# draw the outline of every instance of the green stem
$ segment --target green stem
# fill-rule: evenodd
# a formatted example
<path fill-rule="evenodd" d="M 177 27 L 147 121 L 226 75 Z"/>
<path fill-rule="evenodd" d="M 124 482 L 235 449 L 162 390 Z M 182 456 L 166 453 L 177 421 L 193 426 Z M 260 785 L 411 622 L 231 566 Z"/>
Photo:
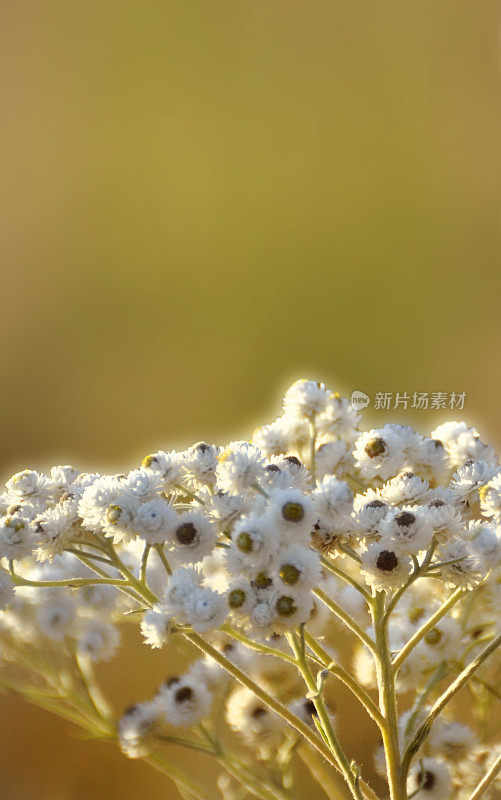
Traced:
<path fill-rule="evenodd" d="M 333 661 L 332 658 L 324 648 L 316 641 L 312 635 L 305 631 L 305 641 L 308 646 L 315 655 L 321 662 L 323 667 L 345 684 L 364 707 L 376 723 L 380 728 L 384 723 L 383 717 L 376 705 L 367 693 L 349 673 L 339 664 Z"/>
<path fill-rule="evenodd" d="M 362 643 L 366 645 L 372 653 L 375 653 L 375 643 L 365 632 L 351 616 L 339 605 L 322 590 L 318 588 L 315 588 L 314 593 L 338 618 L 342 620 L 349 629 L 360 639 Z"/>
<path fill-rule="evenodd" d="M 405 800 L 406 794 L 402 781 L 398 732 L 398 719 L 394 677 L 389 646 L 387 620 L 385 613 L 385 593 L 379 590 L 376 594 L 376 601 L 373 614 L 377 650 L 376 667 L 380 709 L 384 722 L 381 729 L 386 761 L 388 782 L 391 800 Z"/>
<path fill-rule="evenodd" d="M 294 653 L 298 669 L 304 680 L 315 706 L 322 729 L 329 746 L 334 755 L 352 795 L 355 800 L 363 800 L 363 795 L 356 776 L 334 732 L 330 718 L 321 693 L 317 688 L 317 684 L 305 657 L 303 648 L 299 646 L 297 641 L 293 634 L 287 634 L 288 641 Z"/>
<path fill-rule="evenodd" d="M 413 738 L 407 748 L 405 752 L 402 764 L 402 768 L 403 778 L 405 779 L 413 757 L 417 752 L 427 738 L 433 723 L 436 718 L 455 695 L 471 677 L 474 673 L 485 661 L 501 644 L 501 633 L 482 650 L 482 651 L 458 676 L 455 680 L 442 694 L 433 705 L 428 715 L 418 728 Z"/>

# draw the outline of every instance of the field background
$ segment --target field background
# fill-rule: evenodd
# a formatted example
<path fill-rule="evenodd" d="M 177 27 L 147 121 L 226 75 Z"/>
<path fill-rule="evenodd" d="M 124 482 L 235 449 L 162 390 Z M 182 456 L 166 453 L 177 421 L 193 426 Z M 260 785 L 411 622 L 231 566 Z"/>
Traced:
<path fill-rule="evenodd" d="M 500 57 L 501 8 L 495 0 L 423 2 L 223 0 L 70 1 L 3 0 L 1 5 L 0 64 L 2 76 L 1 290 L 1 472 L 5 477 L 18 468 L 72 462 L 83 468 L 123 469 L 151 449 L 244 436 L 275 413 L 281 391 L 299 375 L 321 378 L 342 391 L 466 391 L 465 416 L 498 443 L 501 438 L 499 415 L 501 106 Z M 146 767 L 124 760 L 108 746 L 76 740 L 67 725 L 4 696 L 0 700 L 0 800 L 145 800 L 178 796 Z M 174 671 L 163 655 L 144 652 L 126 663 L 125 653 L 102 671 L 119 708 L 151 692 L 163 671 Z M 362 722 L 346 726 L 346 741 L 367 764 L 370 744 Z M 428 431 L 438 422 L 432 411 L 405 412 L 399 418 Z M 372 411 L 368 421 L 382 422 L 389 415 Z"/>

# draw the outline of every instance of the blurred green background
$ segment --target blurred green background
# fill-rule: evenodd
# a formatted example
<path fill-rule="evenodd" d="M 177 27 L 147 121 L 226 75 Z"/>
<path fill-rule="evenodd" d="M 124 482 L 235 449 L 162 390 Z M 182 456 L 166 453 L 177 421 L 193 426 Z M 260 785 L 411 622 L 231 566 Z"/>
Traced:
<path fill-rule="evenodd" d="M 3 158 L 0 227 L 2 284 L 1 343 L 2 474 L 23 467 L 70 461 L 83 468 L 125 466 L 153 448 L 241 436 L 275 414 L 280 393 L 297 376 L 317 377 L 344 391 L 466 391 L 465 418 L 473 420 L 485 435 L 499 440 L 499 353 L 501 123 L 499 42 L 501 11 L 495 0 L 398 2 L 216 0 L 75 2 L 1 0 L 0 65 L 3 78 L 2 129 Z M 108 747 L 69 740 L 67 727 L 4 697 L 1 701 L 4 724 L 0 733 L 0 796 L 9 800 L 119 798 L 175 797 L 173 792 L 141 766 L 120 760 Z M 125 700 L 138 677 L 153 669 L 142 660 L 123 676 Z M 399 416 L 426 431 L 437 422 L 431 411 Z M 373 411 L 371 418 L 381 422 L 389 415 Z"/>

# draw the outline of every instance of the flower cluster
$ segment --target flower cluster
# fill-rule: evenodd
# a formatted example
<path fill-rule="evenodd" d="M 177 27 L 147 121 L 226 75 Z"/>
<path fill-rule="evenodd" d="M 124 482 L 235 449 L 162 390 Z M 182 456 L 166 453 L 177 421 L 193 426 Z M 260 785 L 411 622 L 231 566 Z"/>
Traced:
<path fill-rule="evenodd" d="M 8 677 L 11 664 L 24 664 L 64 700 L 55 710 L 100 734 L 115 737 L 129 757 L 159 759 L 158 750 L 172 741 L 213 754 L 227 773 L 219 788 L 225 800 L 240 796 L 232 784 L 237 781 L 258 797 L 285 800 L 290 797 L 292 763 L 297 751 L 310 768 L 312 752 L 345 778 L 346 792 L 328 796 L 372 800 L 378 796 L 343 750 L 335 709 L 335 678 L 345 684 L 379 729 L 383 743 L 375 755 L 375 770 L 386 779 L 391 800 L 477 800 L 475 785 L 484 780 L 483 796 L 494 788 L 501 760 L 488 736 L 490 703 L 497 697 L 495 651 L 500 641 L 501 561 L 501 468 L 493 448 L 463 422 L 445 423 L 426 436 L 409 427 L 389 423 L 378 429 L 362 430 L 360 414 L 344 399 L 316 381 L 299 380 L 284 394 L 281 416 L 254 431 L 249 441 L 234 441 L 223 447 L 200 442 L 182 451 L 157 451 L 128 473 L 109 475 L 80 472 L 72 466 L 55 466 L 46 474 L 28 468 L 9 478 L 0 497 L 0 631 L 4 685 L 26 695 L 26 686 Z M 167 679 L 152 699 L 134 703 L 117 723 L 95 685 L 92 663 L 115 656 L 124 622 L 137 621 L 145 644 L 158 650 L 187 640 L 203 654 L 182 674 Z M 455 695 L 467 682 L 473 695 L 465 718 L 451 718 Z M 228 753 L 221 729 L 238 732 L 246 754 Z M 177 787 L 196 797 L 196 788 L 175 770 Z M 181 739 L 174 730 L 189 729 L 191 738 Z M 69 661 L 62 671 L 61 654 Z"/>

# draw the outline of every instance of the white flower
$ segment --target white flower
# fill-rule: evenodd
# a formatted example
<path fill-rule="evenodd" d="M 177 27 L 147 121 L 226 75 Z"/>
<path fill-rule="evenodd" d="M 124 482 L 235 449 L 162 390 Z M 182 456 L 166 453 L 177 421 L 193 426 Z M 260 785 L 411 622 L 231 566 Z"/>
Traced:
<path fill-rule="evenodd" d="M 6 484 L 6 488 L 9 495 L 13 498 L 17 498 L 21 499 L 28 498 L 47 498 L 55 488 L 46 476 L 40 474 L 36 471 L 27 469 L 13 475 Z"/>
<path fill-rule="evenodd" d="M 411 767 L 407 781 L 407 792 L 412 795 L 415 800 L 450 800 L 453 790 L 452 782 L 449 771 L 445 765 L 431 758 L 422 758 Z"/>
<path fill-rule="evenodd" d="M 169 579 L 164 598 L 166 604 L 172 609 L 175 616 L 182 611 L 191 594 L 200 587 L 202 580 L 201 574 L 197 568 L 190 566 L 175 569 Z"/>
<path fill-rule="evenodd" d="M 363 433 L 357 438 L 354 451 L 355 465 L 358 469 L 362 477 L 369 479 L 377 476 L 384 480 L 392 477 L 401 470 L 404 464 L 404 454 L 405 442 L 402 436 L 398 434 L 387 425 L 383 428 Z"/>
<path fill-rule="evenodd" d="M 465 422 L 457 422 L 451 421 L 443 424 L 436 428 L 431 434 L 432 438 L 441 441 L 447 450 L 455 465 L 458 466 L 468 460 L 482 460 L 493 463 L 496 459 L 494 448 L 482 442 L 478 433 L 474 427 L 469 428 Z"/>
<path fill-rule="evenodd" d="M 429 483 L 413 473 L 412 471 L 404 471 L 390 480 L 381 488 L 380 492 L 382 500 L 390 504 L 415 503 L 423 499 L 426 495 L 429 489 Z"/>
<path fill-rule="evenodd" d="M 325 410 L 319 417 L 317 421 L 317 429 L 319 432 L 346 438 L 350 440 L 356 435 L 355 433 L 359 426 L 361 419 L 360 413 L 351 405 L 347 399 L 342 397 L 339 394 L 335 393 L 330 395 L 327 401 Z"/>
<path fill-rule="evenodd" d="M 60 491 L 67 491 L 72 484 L 76 481 L 80 473 L 76 468 L 70 465 L 59 465 L 51 467 L 50 475 L 52 484 Z"/>
<path fill-rule="evenodd" d="M 290 448 L 289 427 L 283 417 L 279 417 L 271 423 L 260 427 L 255 430 L 252 435 L 252 443 L 263 453 L 268 456 L 286 454 Z"/>
<path fill-rule="evenodd" d="M 379 525 L 389 512 L 389 505 L 383 501 L 379 493 L 370 489 L 366 493 L 356 495 L 354 499 L 354 527 L 361 535 L 373 535 L 378 531 Z"/>
<path fill-rule="evenodd" d="M 283 723 L 280 717 L 260 700 L 248 689 L 244 686 L 235 688 L 229 697 L 226 707 L 226 719 L 230 727 L 235 731 L 243 735 L 246 740 L 254 743 L 259 739 L 275 734 L 283 729 Z"/>
<path fill-rule="evenodd" d="M 405 507 L 396 509 L 387 514 L 379 524 L 378 531 L 383 537 L 402 553 L 413 554 L 428 548 L 431 542 L 432 529 L 426 515 L 419 507 Z"/>
<path fill-rule="evenodd" d="M 311 419 L 327 410 L 327 404 L 331 394 L 322 383 L 311 380 L 300 379 L 293 384 L 286 392 L 283 399 L 283 404 L 284 414 Z"/>
<path fill-rule="evenodd" d="M 124 488 L 133 495 L 140 499 L 146 499 L 152 497 L 161 490 L 163 483 L 161 476 L 156 472 L 144 468 L 133 470 L 129 472 L 124 482 Z"/>
<path fill-rule="evenodd" d="M 178 515 L 177 523 L 171 532 L 169 540 L 175 560 L 185 563 L 195 563 L 199 562 L 212 551 L 217 537 L 217 532 L 211 521 L 204 512 L 196 509 L 184 512 Z"/>
<path fill-rule="evenodd" d="M 120 639 L 119 631 L 111 622 L 107 622 L 97 618 L 86 619 L 80 631 L 76 641 L 77 649 L 80 654 L 86 656 L 93 662 L 110 660 L 116 652 Z"/>
<path fill-rule="evenodd" d="M 27 519 L 15 514 L 0 518 L 0 557 L 4 557 L 10 560 L 15 560 L 20 559 L 28 555 L 33 551 L 35 544 L 34 531 L 32 526 Z"/>
<path fill-rule="evenodd" d="M 473 521 L 469 523 L 467 534 L 473 552 L 483 564 L 486 571 L 490 569 L 498 567 L 501 563 L 501 536 L 499 528 L 496 528 L 481 521 Z"/>
<path fill-rule="evenodd" d="M 339 514 L 344 515 L 351 515 L 353 508 L 353 495 L 351 490 L 347 483 L 340 481 L 332 475 L 327 475 L 318 484 L 313 493 L 313 500 L 316 513 L 326 522 L 335 521 Z"/>
<path fill-rule="evenodd" d="M 244 571 L 257 571 L 267 569 L 278 546 L 276 535 L 273 535 L 273 527 L 269 525 L 266 517 L 250 515 L 242 517 L 235 525 L 232 532 L 230 547 L 224 553 L 228 570 L 231 574 L 237 574 Z"/>
<path fill-rule="evenodd" d="M 225 596 L 211 589 L 205 588 L 199 588 L 190 595 L 184 607 L 185 615 L 188 622 L 196 633 L 206 633 L 212 630 L 216 630 L 223 624 L 228 612 L 228 608 Z"/>
<path fill-rule="evenodd" d="M 168 605 L 161 604 L 157 604 L 144 614 L 140 624 L 140 628 L 146 644 L 153 648 L 162 648 L 169 642 L 172 623 L 172 612 Z"/>
<path fill-rule="evenodd" d="M 275 632 L 280 632 L 293 629 L 308 621 L 313 610 L 314 603 L 312 592 L 299 592 L 288 586 L 275 590 L 270 597 L 269 604 L 274 609 L 276 616 L 273 624 Z"/>
<path fill-rule="evenodd" d="M 166 452 L 161 450 L 153 454 L 147 455 L 142 462 L 142 467 L 146 470 L 156 473 L 161 477 L 164 487 L 169 488 L 176 484 L 180 477 L 182 466 L 180 454 L 175 451 Z"/>
<path fill-rule="evenodd" d="M 371 544 L 365 552 L 361 554 L 361 572 L 367 583 L 376 589 L 388 591 L 404 584 L 411 571 L 411 563 L 409 557 L 402 554 L 399 548 L 390 540 L 382 540 L 377 543 Z"/>
<path fill-rule="evenodd" d="M 148 750 L 148 739 L 158 721 L 159 711 L 155 702 L 136 704 L 127 709 L 121 718 L 118 725 L 118 735 L 120 747 L 123 753 L 131 758 L 140 758 L 147 754 Z"/>
<path fill-rule="evenodd" d="M 198 680 L 194 680 L 187 675 L 179 679 L 170 681 L 168 686 L 162 688 L 155 699 L 155 705 L 165 722 L 175 727 L 190 727 L 209 714 L 212 701 L 212 695 L 206 686 Z"/>
<path fill-rule="evenodd" d="M 297 543 L 293 543 L 283 548 L 278 555 L 276 562 L 276 572 L 278 582 L 288 587 L 293 587 L 296 591 L 309 590 L 319 583 L 322 575 L 321 569 L 320 558 L 318 553 Z"/>
<path fill-rule="evenodd" d="M 443 579 L 451 586 L 472 589 L 481 581 L 485 574 L 486 569 L 481 569 L 469 543 L 462 540 L 453 540 L 444 545 L 440 551 L 439 558 L 440 562 L 445 562 L 446 565 L 441 567 L 440 572 Z"/>
<path fill-rule="evenodd" d="M 230 583 L 226 596 L 229 610 L 234 615 L 239 619 L 247 618 L 258 601 L 258 594 L 253 588 L 249 582 L 248 578 L 241 576 Z"/>
<path fill-rule="evenodd" d="M 170 538 L 179 523 L 179 519 L 178 515 L 174 509 L 167 501 L 159 497 L 155 499 L 148 500 L 137 507 L 132 525 L 135 532 L 149 544 L 154 544 L 163 542 Z"/>
<path fill-rule="evenodd" d="M 75 618 L 75 605 L 69 598 L 60 596 L 54 600 L 50 594 L 46 601 L 37 606 L 36 610 L 38 625 L 43 635 L 55 641 L 62 641 L 66 635 L 68 635 Z"/>
<path fill-rule="evenodd" d="M 282 490 L 293 488 L 303 490 L 310 487 L 311 481 L 311 476 L 308 470 L 297 457 L 288 455 L 289 456 L 272 456 L 259 478 L 259 484 L 268 491 L 277 490 Z"/>
<path fill-rule="evenodd" d="M 484 461 L 479 461 L 467 460 L 454 474 L 450 486 L 454 497 L 460 502 L 465 503 L 470 503 L 478 498 L 478 490 L 490 481 L 498 471 L 498 466 Z"/>
<path fill-rule="evenodd" d="M 493 518 L 496 523 L 501 523 L 501 472 L 498 472 L 489 482 L 480 489 L 479 493 L 482 512 L 485 516 Z"/>
<path fill-rule="evenodd" d="M 444 500 L 437 497 L 427 504 L 427 519 L 432 528 L 433 534 L 437 540 L 442 541 L 460 536 L 464 530 L 465 524 L 458 509 Z"/>
<path fill-rule="evenodd" d="M 34 534 L 36 538 L 38 560 L 51 560 L 64 549 L 70 537 L 72 526 L 76 518 L 77 501 L 69 499 L 48 509 L 34 520 Z"/>
<path fill-rule="evenodd" d="M 265 464 L 264 456 L 258 448 L 246 441 L 230 442 L 227 447 L 221 451 L 218 457 L 218 465 L 216 471 L 217 485 L 222 491 L 237 492 L 249 489 L 255 484 Z"/>
<path fill-rule="evenodd" d="M 321 437 L 316 448 L 315 456 L 316 476 L 320 479 L 327 475 L 335 475 L 340 478 L 348 475 L 353 468 L 352 446 L 342 439 L 328 439 Z"/>
<path fill-rule="evenodd" d="M 441 725 L 434 724 L 430 732 L 429 741 L 432 751 L 436 752 L 446 758 L 454 761 L 458 759 L 466 757 L 471 751 L 476 743 L 476 738 L 472 729 L 467 725 L 457 722 L 448 722 Z"/>
<path fill-rule="evenodd" d="M 194 489 L 200 486 L 213 486 L 216 479 L 215 474 L 218 463 L 218 448 L 213 445 L 209 445 L 204 442 L 199 442 L 191 447 L 186 453 L 183 462 L 183 469 L 182 480 Z"/>
<path fill-rule="evenodd" d="M 283 543 L 293 540 L 304 543 L 309 544 L 311 535 L 315 521 L 315 514 L 311 497 L 300 490 L 293 489 L 275 490 L 270 494 L 266 517 L 269 521 L 272 530 L 277 530 Z"/>

